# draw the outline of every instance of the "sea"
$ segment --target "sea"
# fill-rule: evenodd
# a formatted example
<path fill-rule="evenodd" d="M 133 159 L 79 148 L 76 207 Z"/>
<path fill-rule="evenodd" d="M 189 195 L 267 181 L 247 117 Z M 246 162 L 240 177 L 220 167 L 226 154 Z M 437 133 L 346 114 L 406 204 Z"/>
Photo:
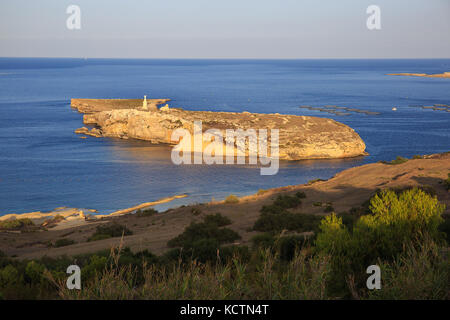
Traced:
<path fill-rule="evenodd" d="M 420 108 L 437 104 L 450 105 L 450 79 L 392 76 L 386 73 L 441 73 L 450 70 L 450 59 L 414 60 L 185 60 L 10 58 L 0 58 L 0 215 L 38 211 L 48 211 L 61 206 L 94 209 L 103 214 L 174 195 L 186 194 L 187 197 L 156 206 L 159 211 L 182 205 L 223 199 L 230 194 L 241 196 L 253 194 L 262 189 L 305 183 L 313 179 L 328 179 L 344 169 L 374 162 L 392 160 L 398 156 L 411 157 L 417 154 L 429 154 L 450 151 L 450 112 Z M 83 126 L 82 115 L 70 107 L 70 98 L 143 98 L 144 94 L 149 98 L 170 98 L 169 106 L 192 110 L 199 110 L 290 114 L 332 118 L 353 128 L 366 143 L 368 156 L 348 159 L 324 160 L 281 161 L 279 172 L 272 176 L 261 176 L 259 167 L 247 165 L 176 165 L 172 163 L 170 146 L 153 145 L 145 141 L 90 137 L 83 139 L 73 131 Z M 316 107 L 332 105 L 378 112 L 374 115 L 352 112 L 348 115 L 337 115 L 299 107 L 305 105 Z"/>

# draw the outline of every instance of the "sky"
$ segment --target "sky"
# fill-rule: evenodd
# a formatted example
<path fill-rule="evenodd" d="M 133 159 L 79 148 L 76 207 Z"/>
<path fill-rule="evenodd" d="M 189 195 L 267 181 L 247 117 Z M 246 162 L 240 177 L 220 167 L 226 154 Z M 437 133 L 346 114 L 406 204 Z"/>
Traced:
<path fill-rule="evenodd" d="M 65 0 L 0 0 L 0 57 L 69 57 L 92 58 L 229 58 L 284 59 L 319 58 L 450 58 L 450 0 L 233 0 Z M 381 30 L 369 30 L 365 24 L 369 16 L 365 11 L 370 4 L 380 6 Z M 80 9 L 80 29 L 68 29 L 66 23 L 70 15 L 65 12 L 70 5 L 77 5 Z"/>

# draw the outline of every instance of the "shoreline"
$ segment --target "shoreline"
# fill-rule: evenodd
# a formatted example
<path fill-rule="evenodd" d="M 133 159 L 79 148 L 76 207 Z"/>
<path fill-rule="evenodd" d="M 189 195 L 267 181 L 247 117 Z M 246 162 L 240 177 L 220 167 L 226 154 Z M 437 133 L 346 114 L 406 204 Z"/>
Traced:
<path fill-rule="evenodd" d="M 434 74 L 416 73 L 392 73 L 386 75 L 393 76 L 407 76 L 420 77 L 439 78 L 450 78 L 450 72 L 443 72 L 445 73 L 438 74 Z"/>
<path fill-rule="evenodd" d="M 34 224 L 42 225 L 58 216 L 62 216 L 64 219 L 54 224 L 52 230 L 59 230 L 82 225 L 86 224 L 86 223 L 98 221 L 105 218 L 120 216 L 130 214 L 140 209 L 145 209 L 160 204 L 169 202 L 178 199 L 187 197 L 187 194 L 181 194 L 167 197 L 154 201 L 142 203 L 128 208 L 116 210 L 114 212 L 107 214 L 93 214 L 99 211 L 95 209 L 62 207 L 58 207 L 48 212 L 37 211 L 21 213 L 6 214 L 0 217 L 0 222 L 17 220 L 22 219 L 28 219 L 32 220 Z"/>
<path fill-rule="evenodd" d="M 47 229 L 40 229 L 33 232 L 18 230 L 11 231 L 5 230 L 1 232 L 4 241 L 0 243 L 0 250 L 9 256 L 31 259 L 44 256 L 53 257 L 64 255 L 75 256 L 80 254 L 96 252 L 110 248 L 123 241 L 124 245 L 135 251 L 149 250 L 155 254 L 162 254 L 170 249 L 166 242 L 182 233 L 192 222 L 200 222 L 207 215 L 219 213 L 229 218 L 233 223 L 228 227 L 238 233 L 242 238 L 237 244 L 250 245 L 252 237 L 260 233 L 252 228 L 261 214 L 260 210 L 263 206 L 272 204 L 278 195 L 292 195 L 300 191 L 306 195 L 298 209 L 290 209 L 290 213 L 323 216 L 329 213 L 325 210 L 329 205 L 335 213 L 349 212 L 354 208 L 358 208 L 378 190 L 388 188 L 394 189 L 420 186 L 433 191 L 441 202 L 447 206 L 444 214 L 450 215 L 450 195 L 445 182 L 450 172 L 450 152 L 439 154 L 427 155 L 404 161 L 380 162 L 354 167 L 341 171 L 327 180 L 312 180 L 307 183 L 262 190 L 252 195 L 239 197 L 237 201 L 214 201 L 180 206 L 153 215 L 139 216 L 132 214 L 124 214 L 110 215 L 94 220 L 74 219 Z M 114 237 L 96 241 L 88 241 L 99 224 L 115 223 L 128 227 L 134 234 L 122 238 Z M 73 240 L 73 244 L 61 247 L 47 246 L 59 239 Z"/>

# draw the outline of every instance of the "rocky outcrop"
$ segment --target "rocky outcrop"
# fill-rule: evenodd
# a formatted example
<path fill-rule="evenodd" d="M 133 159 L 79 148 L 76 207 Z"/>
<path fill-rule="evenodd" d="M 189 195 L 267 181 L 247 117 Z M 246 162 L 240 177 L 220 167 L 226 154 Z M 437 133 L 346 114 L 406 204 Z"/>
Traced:
<path fill-rule="evenodd" d="M 171 140 L 173 131 L 179 128 L 187 129 L 192 135 L 194 131 L 194 121 L 202 121 L 202 131 L 204 132 L 209 129 L 220 129 L 224 138 L 226 129 L 242 130 L 253 129 L 267 129 L 270 142 L 270 129 L 279 129 L 279 158 L 286 160 L 315 159 L 327 159 L 353 157 L 365 155 L 365 143 L 352 128 L 331 119 L 313 117 L 289 115 L 249 113 L 194 111 L 170 108 L 165 106 L 164 110 L 150 111 L 144 111 L 137 108 L 124 108 L 88 113 L 83 116 L 83 123 L 97 127 L 94 136 L 113 137 L 126 139 L 129 138 L 146 140 L 156 144 L 175 144 L 179 142 Z M 248 155 L 248 140 L 245 146 L 234 144 L 235 149 L 239 149 Z M 87 133 L 84 129 L 83 134 L 90 134 L 92 130 Z M 86 106 L 84 107 L 79 111 L 86 110 Z M 94 109 L 87 107 L 90 110 Z"/>
<path fill-rule="evenodd" d="M 450 78 L 450 72 L 445 72 L 441 74 L 433 74 L 415 73 L 396 73 L 388 74 L 386 75 L 397 76 L 409 76 L 422 77 L 441 78 Z"/>
<path fill-rule="evenodd" d="M 82 113 L 91 113 L 103 111 L 123 109 L 142 109 L 144 99 L 71 99 L 71 106 L 77 110 Z M 147 110 L 157 110 L 157 106 L 161 104 L 166 103 L 170 101 L 170 99 L 146 99 L 147 103 Z"/>

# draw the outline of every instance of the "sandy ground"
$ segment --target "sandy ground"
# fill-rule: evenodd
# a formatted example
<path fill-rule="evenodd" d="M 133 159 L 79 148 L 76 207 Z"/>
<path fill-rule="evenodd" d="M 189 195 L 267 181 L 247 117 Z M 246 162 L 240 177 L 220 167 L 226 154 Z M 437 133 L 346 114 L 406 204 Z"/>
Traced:
<path fill-rule="evenodd" d="M 98 224 L 115 221 L 126 226 L 133 231 L 133 235 L 124 237 L 124 245 L 129 247 L 134 251 L 148 249 L 154 253 L 161 254 L 167 250 L 166 242 L 179 234 L 193 221 L 200 221 L 207 214 L 219 213 L 230 218 L 234 222 L 230 227 L 242 236 L 241 244 L 247 243 L 256 232 L 249 230 L 260 215 L 259 210 L 263 205 L 271 203 L 277 194 L 304 191 L 307 197 L 301 206 L 292 212 L 324 215 L 324 207 L 313 206 L 314 202 L 331 202 L 336 212 L 342 212 L 361 205 L 365 201 L 378 189 L 393 187 L 418 186 L 430 186 L 436 191 L 438 199 L 447 206 L 445 214 L 450 214 L 450 194 L 445 188 L 443 182 L 450 171 L 450 153 L 430 156 L 426 159 L 417 159 L 396 165 L 376 163 L 348 169 L 339 173 L 334 177 L 326 181 L 320 181 L 310 184 L 283 187 L 269 190 L 263 194 L 244 197 L 236 204 L 228 204 L 223 202 L 214 202 L 176 208 L 150 217 L 138 217 L 132 214 L 107 216 L 91 221 L 87 220 L 81 225 L 67 225 L 63 228 L 56 227 L 49 230 L 29 233 L 14 233 L 0 232 L 0 250 L 11 256 L 22 258 L 36 258 L 44 256 L 76 255 L 110 248 L 118 244 L 121 239 L 115 238 L 92 242 L 87 242 Z M 76 243 L 67 247 L 53 248 L 47 247 L 47 243 L 62 238 L 73 239 Z M 201 214 L 194 215 L 193 208 L 200 210 Z"/>

